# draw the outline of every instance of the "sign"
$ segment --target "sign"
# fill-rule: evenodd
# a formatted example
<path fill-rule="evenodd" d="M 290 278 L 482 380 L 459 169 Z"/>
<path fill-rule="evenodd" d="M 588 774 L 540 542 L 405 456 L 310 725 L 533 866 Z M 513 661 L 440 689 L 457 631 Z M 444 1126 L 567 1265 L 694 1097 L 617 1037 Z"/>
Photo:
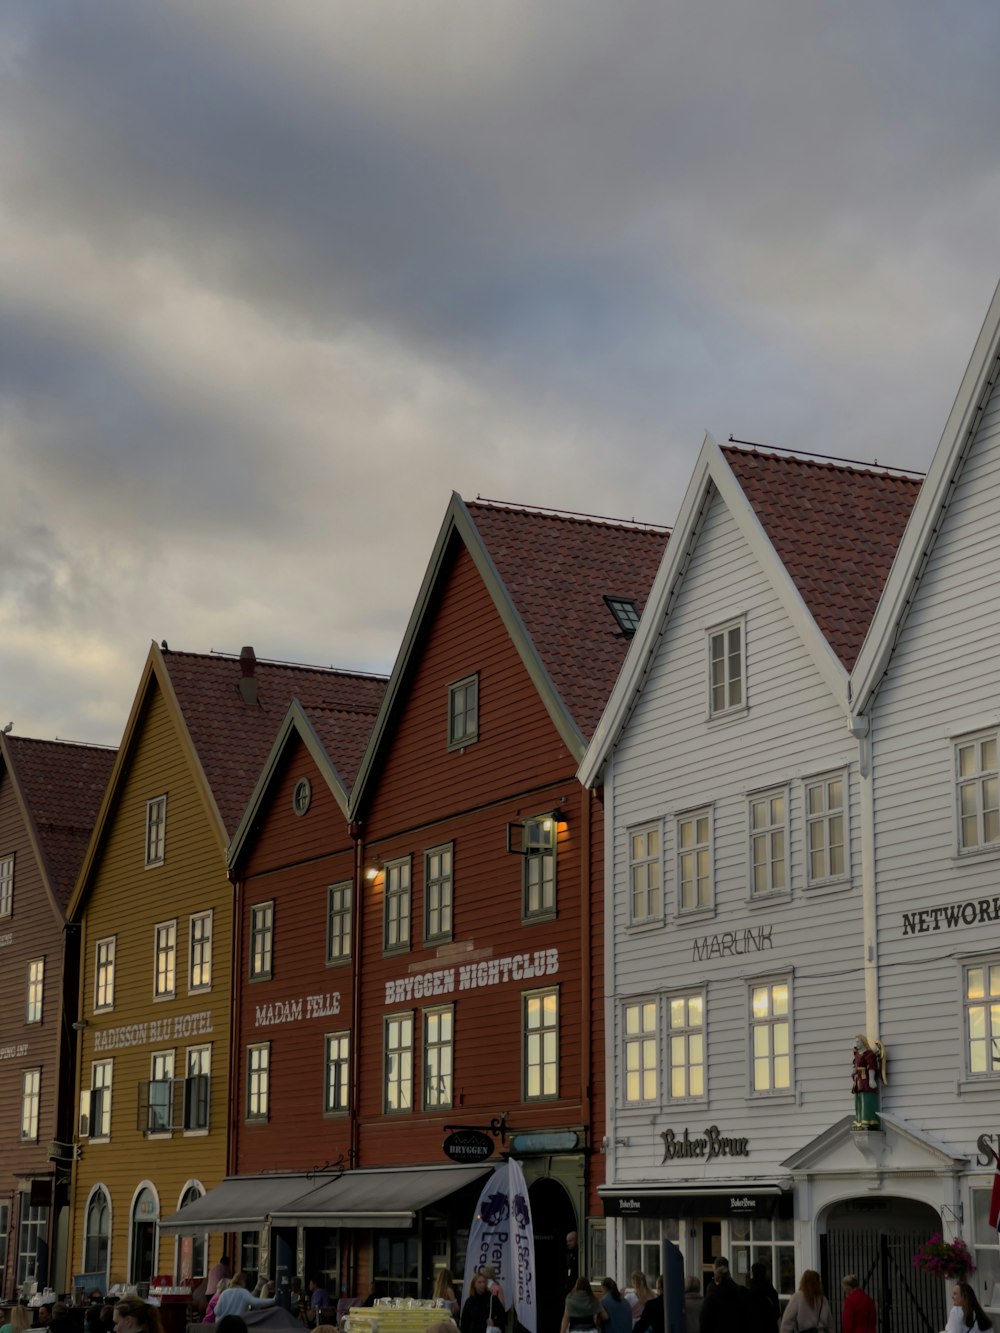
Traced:
<path fill-rule="evenodd" d="M 446 1137 L 443 1143 L 443 1151 L 452 1161 L 469 1164 L 484 1161 L 493 1155 L 494 1145 L 492 1137 L 475 1129 L 466 1129 L 454 1132 Z"/>
<path fill-rule="evenodd" d="M 534 1268 L 534 1237 L 527 1186 L 519 1162 L 512 1158 L 499 1165 L 488 1179 L 479 1199 L 469 1236 L 463 1285 L 463 1292 L 469 1292 L 472 1276 L 488 1264 L 496 1269 L 507 1308 L 513 1308 L 521 1325 L 530 1333 L 537 1333 L 537 1298 Z"/>
<path fill-rule="evenodd" d="M 6 932 L 0 935 L 0 947 L 7 947 L 13 945 L 14 937 L 13 932 Z"/>
<path fill-rule="evenodd" d="M 29 1048 L 27 1043 L 18 1043 L 0 1047 L 0 1060 L 23 1057 L 27 1055 Z"/>
<path fill-rule="evenodd" d="M 214 1033 L 213 1014 L 211 1010 L 192 1014 L 96 1030 L 94 1036 L 94 1051 L 105 1051 L 187 1038 L 197 1035 L 210 1035 Z"/>
<path fill-rule="evenodd" d="M 528 1133 L 514 1134 L 511 1139 L 511 1151 L 522 1156 L 529 1153 L 541 1153 L 570 1152 L 577 1148 L 579 1140 L 577 1131 L 541 1131 Z"/>
<path fill-rule="evenodd" d="M 788 1218 L 792 1217 L 792 1194 L 788 1192 L 765 1194 L 745 1192 L 736 1185 L 730 1192 L 707 1194 L 665 1191 L 659 1193 L 618 1191 L 614 1193 L 601 1194 L 605 1215 L 610 1217 L 727 1218 L 739 1217 Z"/>
<path fill-rule="evenodd" d="M 449 994 L 503 984 L 516 983 L 555 975 L 559 969 L 558 948 L 548 948 L 498 958 L 486 959 L 453 967 L 415 974 L 385 982 L 385 1005 L 390 1005 Z"/>
<path fill-rule="evenodd" d="M 690 1138 L 688 1128 L 683 1129 L 683 1134 L 680 1139 L 673 1130 L 664 1131 L 660 1135 L 664 1145 L 664 1153 L 661 1164 L 673 1160 L 685 1158 L 702 1158 L 707 1162 L 723 1156 L 749 1156 L 749 1140 L 745 1138 L 733 1138 L 722 1136 L 717 1126 L 713 1125 L 705 1129 L 703 1137 Z"/>
<path fill-rule="evenodd" d="M 272 1026 L 280 1024 L 333 1016 L 340 1013 L 340 992 L 309 995 L 290 1000 L 281 1000 L 255 1005 L 255 1026 L 259 1028 Z"/>
<path fill-rule="evenodd" d="M 772 934 L 773 926 L 760 926 L 733 930 L 695 938 L 692 942 L 692 961 L 702 961 L 707 959 L 739 956 L 766 951 L 773 948 Z"/>
<path fill-rule="evenodd" d="M 910 913 L 903 913 L 903 936 L 947 930 L 962 926 L 991 923 L 1000 920 L 1000 895 L 957 903 L 951 903 Z"/>

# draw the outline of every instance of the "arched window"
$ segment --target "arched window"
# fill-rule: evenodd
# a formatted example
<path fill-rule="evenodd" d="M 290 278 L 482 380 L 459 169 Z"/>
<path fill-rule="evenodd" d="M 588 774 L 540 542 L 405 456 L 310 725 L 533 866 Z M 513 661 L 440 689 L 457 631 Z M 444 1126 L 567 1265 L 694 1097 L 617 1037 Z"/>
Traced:
<path fill-rule="evenodd" d="M 104 1186 L 98 1185 L 91 1194 L 87 1207 L 85 1233 L 85 1251 L 84 1268 L 89 1273 L 103 1272 L 107 1276 L 109 1259 L 111 1208 L 110 1199 Z"/>
<path fill-rule="evenodd" d="M 207 1247 L 208 1235 L 204 1233 L 191 1238 L 192 1249 L 191 1258 L 191 1276 L 200 1277 L 207 1277 Z M 180 1197 L 179 1210 L 201 1198 L 205 1192 L 203 1187 L 197 1182 L 190 1182 Z"/>
<path fill-rule="evenodd" d="M 157 1226 L 159 1215 L 158 1199 L 153 1189 L 145 1184 L 139 1191 L 133 1203 L 131 1223 L 131 1248 L 129 1282 L 136 1284 L 150 1281 L 155 1272 Z"/>

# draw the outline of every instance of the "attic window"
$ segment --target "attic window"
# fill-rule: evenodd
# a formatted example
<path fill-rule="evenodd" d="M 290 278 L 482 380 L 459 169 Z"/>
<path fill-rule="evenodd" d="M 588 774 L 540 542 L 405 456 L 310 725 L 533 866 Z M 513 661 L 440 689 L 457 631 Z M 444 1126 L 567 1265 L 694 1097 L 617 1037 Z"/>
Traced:
<path fill-rule="evenodd" d="M 605 596 L 604 599 L 618 624 L 624 636 L 629 640 L 633 637 L 638 627 L 640 618 L 634 599 L 619 597 Z"/>

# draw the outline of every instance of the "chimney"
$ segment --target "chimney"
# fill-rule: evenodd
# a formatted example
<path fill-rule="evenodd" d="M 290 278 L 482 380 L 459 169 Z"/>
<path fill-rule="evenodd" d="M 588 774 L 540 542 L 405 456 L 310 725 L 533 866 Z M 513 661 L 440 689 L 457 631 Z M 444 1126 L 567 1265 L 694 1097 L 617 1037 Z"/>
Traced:
<path fill-rule="evenodd" d="M 256 670 L 257 660 L 253 646 L 244 646 L 241 650 L 239 661 L 241 670 L 241 677 L 239 683 L 239 689 L 241 697 L 244 703 L 251 706 L 256 705 L 258 698 L 258 683 L 256 677 Z"/>

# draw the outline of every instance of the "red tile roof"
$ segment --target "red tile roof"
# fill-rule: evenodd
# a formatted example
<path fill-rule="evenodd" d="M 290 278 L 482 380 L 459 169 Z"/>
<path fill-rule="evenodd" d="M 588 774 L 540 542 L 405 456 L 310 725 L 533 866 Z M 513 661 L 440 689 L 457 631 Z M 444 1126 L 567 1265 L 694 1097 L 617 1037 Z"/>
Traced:
<path fill-rule="evenodd" d="M 34 824 L 46 874 L 59 906 L 65 909 L 74 886 L 113 767 L 116 751 L 110 748 L 35 739 L 7 734 L 4 742 L 15 778 Z"/>
<path fill-rule="evenodd" d="M 631 598 L 641 613 L 670 535 L 666 529 L 540 511 L 476 500 L 465 504 L 548 673 L 584 739 L 591 737 L 610 695 L 629 644 L 603 597 Z"/>
<path fill-rule="evenodd" d="M 371 733 L 374 717 L 373 712 L 359 713 L 349 713 L 342 710 L 326 710 L 318 708 L 307 709 L 307 714 L 330 759 L 343 781 L 349 794 L 354 782 Z"/>
<path fill-rule="evenodd" d="M 921 485 L 921 479 L 890 474 L 882 471 L 725 446 L 722 451 L 774 547 L 823 634 L 847 670 L 853 666 L 870 623 Z"/>
<path fill-rule="evenodd" d="M 330 758 L 344 778 L 352 781 L 363 746 L 358 739 L 363 732 L 366 742 L 387 685 L 386 678 L 327 669 L 256 662 L 257 700 L 252 705 L 244 702 L 240 693 L 241 665 L 239 659 L 227 656 L 192 654 L 167 650 L 162 655 L 185 721 L 229 836 L 234 833 L 293 698 L 313 717 L 314 710 L 337 710 L 339 725 L 322 733 Z"/>

